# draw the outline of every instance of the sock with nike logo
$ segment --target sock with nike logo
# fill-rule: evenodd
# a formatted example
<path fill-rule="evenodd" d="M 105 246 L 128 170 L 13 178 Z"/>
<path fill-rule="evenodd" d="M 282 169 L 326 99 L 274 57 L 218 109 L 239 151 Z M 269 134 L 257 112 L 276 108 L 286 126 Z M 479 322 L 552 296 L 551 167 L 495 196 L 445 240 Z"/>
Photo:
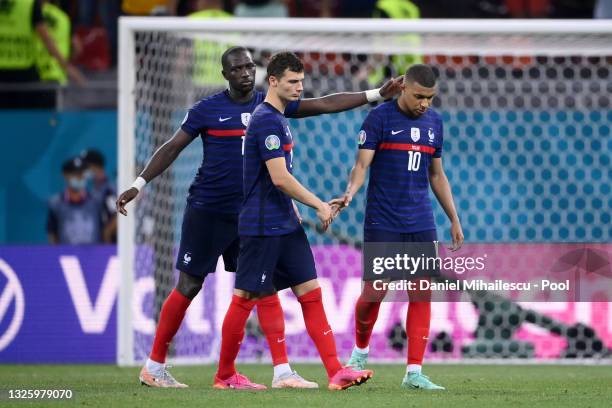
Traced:
<path fill-rule="evenodd" d="M 285 325 L 283 311 L 278 295 L 273 295 L 260 298 L 257 302 L 257 313 L 260 326 L 267 340 L 271 354 L 274 367 L 275 366 L 288 363 L 285 336 Z"/>
<path fill-rule="evenodd" d="M 431 306 L 430 297 L 431 299 L 431 290 L 424 291 L 417 290 L 415 291 L 409 291 L 409 306 L 406 319 L 407 345 L 408 345 L 407 361 L 408 365 L 422 365 L 424 355 L 427 345 L 430 328 Z"/>
<path fill-rule="evenodd" d="M 332 330 L 328 323 L 322 301 L 322 297 L 321 288 L 317 288 L 297 298 L 301 306 L 306 327 L 308 333 L 315 344 L 328 374 L 329 378 L 333 377 L 342 367 L 337 355 L 336 346 Z"/>

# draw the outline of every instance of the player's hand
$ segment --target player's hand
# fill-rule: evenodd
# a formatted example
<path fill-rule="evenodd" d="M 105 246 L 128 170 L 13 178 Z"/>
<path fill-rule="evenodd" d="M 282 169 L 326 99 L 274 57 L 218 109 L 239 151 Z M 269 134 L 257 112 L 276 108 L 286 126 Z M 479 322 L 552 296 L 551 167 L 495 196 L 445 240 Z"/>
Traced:
<path fill-rule="evenodd" d="M 452 222 L 451 229 L 452 247 L 448 248 L 449 250 L 454 252 L 461 248 L 464 241 L 464 237 L 461 225 L 459 220 L 457 220 Z"/>
<path fill-rule="evenodd" d="M 320 220 L 323 231 L 326 231 L 333 220 L 333 215 L 331 206 L 323 201 L 317 210 L 317 216 Z"/>
<path fill-rule="evenodd" d="M 404 76 L 399 76 L 399 77 L 391 79 L 384 83 L 379 92 L 384 99 L 389 99 L 396 95 L 398 95 L 401 91 L 401 86 L 403 82 Z"/>
<path fill-rule="evenodd" d="M 132 187 L 120 194 L 117 200 L 116 205 L 117 212 L 127 217 L 127 211 L 124 207 L 137 196 L 139 192 L 136 188 Z"/>
<path fill-rule="evenodd" d="M 349 205 L 352 200 L 352 196 L 350 194 L 346 193 L 343 196 L 335 198 L 329 201 L 328 204 L 332 207 L 334 215 L 334 218 L 338 215 L 340 211 L 341 211 Z"/>

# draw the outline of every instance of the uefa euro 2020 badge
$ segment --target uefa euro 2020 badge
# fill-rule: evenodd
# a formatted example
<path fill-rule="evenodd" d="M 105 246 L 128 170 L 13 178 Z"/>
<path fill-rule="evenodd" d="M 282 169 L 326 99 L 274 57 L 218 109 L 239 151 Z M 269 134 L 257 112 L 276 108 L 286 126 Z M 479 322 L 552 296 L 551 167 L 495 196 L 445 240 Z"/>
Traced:
<path fill-rule="evenodd" d="M 280 145 L 280 140 L 278 136 L 276 135 L 270 135 L 266 137 L 265 141 L 265 145 L 268 150 L 275 150 L 279 149 Z"/>
<path fill-rule="evenodd" d="M 365 142 L 367 137 L 366 132 L 365 130 L 361 130 L 358 135 L 358 143 L 359 145 L 363 145 Z"/>

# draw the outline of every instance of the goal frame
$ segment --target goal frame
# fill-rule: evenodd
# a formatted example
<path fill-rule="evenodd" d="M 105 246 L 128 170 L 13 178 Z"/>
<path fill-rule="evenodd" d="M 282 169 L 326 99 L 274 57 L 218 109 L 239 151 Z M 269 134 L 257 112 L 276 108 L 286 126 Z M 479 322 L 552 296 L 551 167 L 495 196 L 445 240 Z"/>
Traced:
<path fill-rule="evenodd" d="M 492 34 L 504 36 L 522 35 L 592 35 L 612 33 L 612 25 L 605 20 L 532 20 L 454 19 L 391 20 L 363 19 L 306 19 L 302 18 L 280 19 L 264 18 L 260 19 L 244 18 L 214 20 L 161 17 L 121 17 L 119 21 L 118 124 L 118 187 L 120 191 L 127 189 L 136 177 L 135 154 L 135 94 L 136 74 L 135 33 L 142 31 L 175 32 L 189 33 L 208 32 L 309 33 L 324 34 L 357 33 L 454 34 Z M 132 296 L 134 284 L 135 217 L 120 217 L 118 226 L 119 290 L 117 309 L 117 324 L 116 361 L 119 366 L 132 366 L 136 363 L 134 357 L 134 335 L 132 323 Z M 520 55 L 520 49 L 514 49 L 502 55 Z M 430 54 L 432 50 L 418 50 Z M 589 51 L 595 55 L 597 49 Z M 459 49 L 463 54 L 465 49 Z"/>

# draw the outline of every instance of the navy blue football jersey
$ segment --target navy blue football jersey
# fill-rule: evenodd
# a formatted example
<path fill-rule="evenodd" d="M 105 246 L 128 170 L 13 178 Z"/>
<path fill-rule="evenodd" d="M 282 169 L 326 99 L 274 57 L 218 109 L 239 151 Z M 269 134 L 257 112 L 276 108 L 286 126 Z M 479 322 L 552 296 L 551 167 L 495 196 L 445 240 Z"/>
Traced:
<path fill-rule="evenodd" d="M 239 235 L 255 236 L 271 236 L 288 234 L 294 231 L 300 226 L 293 207 L 291 198 L 277 188 L 273 184 L 265 162 L 272 159 L 281 157 L 285 159 L 287 170 L 292 174 L 293 140 L 289 126 L 285 116 L 270 104 L 264 102 L 253 113 L 246 135 L 244 149 L 244 200 L 239 219 Z"/>
<path fill-rule="evenodd" d="M 256 91 L 252 99 L 248 102 L 240 104 L 233 101 L 226 90 L 200 100 L 188 111 L 181 125 L 181 129 L 194 138 L 200 136 L 203 142 L 203 160 L 190 187 L 187 200 L 190 205 L 212 211 L 238 215 L 243 199 L 243 191 L 242 178 L 243 174 L 242 147 L 246 128 L 256 107 L 262 103 L 265 97 L 264 92 Z M 290 117 L 296 113 L 299 106 L 299 101 L 288 104 L 285 114 Z"/>
<path fill-rule="evenodd" d="M 405 233 L 410 233 L 435 229 L 433 213 L 429 192 L 429 175 L 428 170 L 433 158 L 441 158 L 443 141 L 443 126 L 441 116 L 432 109 L 427 110 L 421 117 L 413 118 L 405 114 L 400 110 L 396 100 L 385 103 L 372 110 L 366 118 L 359 133 L 359 149 L 368 149 L 376 151 L 370 170 L 364 229 L 377 229 Z"/>

